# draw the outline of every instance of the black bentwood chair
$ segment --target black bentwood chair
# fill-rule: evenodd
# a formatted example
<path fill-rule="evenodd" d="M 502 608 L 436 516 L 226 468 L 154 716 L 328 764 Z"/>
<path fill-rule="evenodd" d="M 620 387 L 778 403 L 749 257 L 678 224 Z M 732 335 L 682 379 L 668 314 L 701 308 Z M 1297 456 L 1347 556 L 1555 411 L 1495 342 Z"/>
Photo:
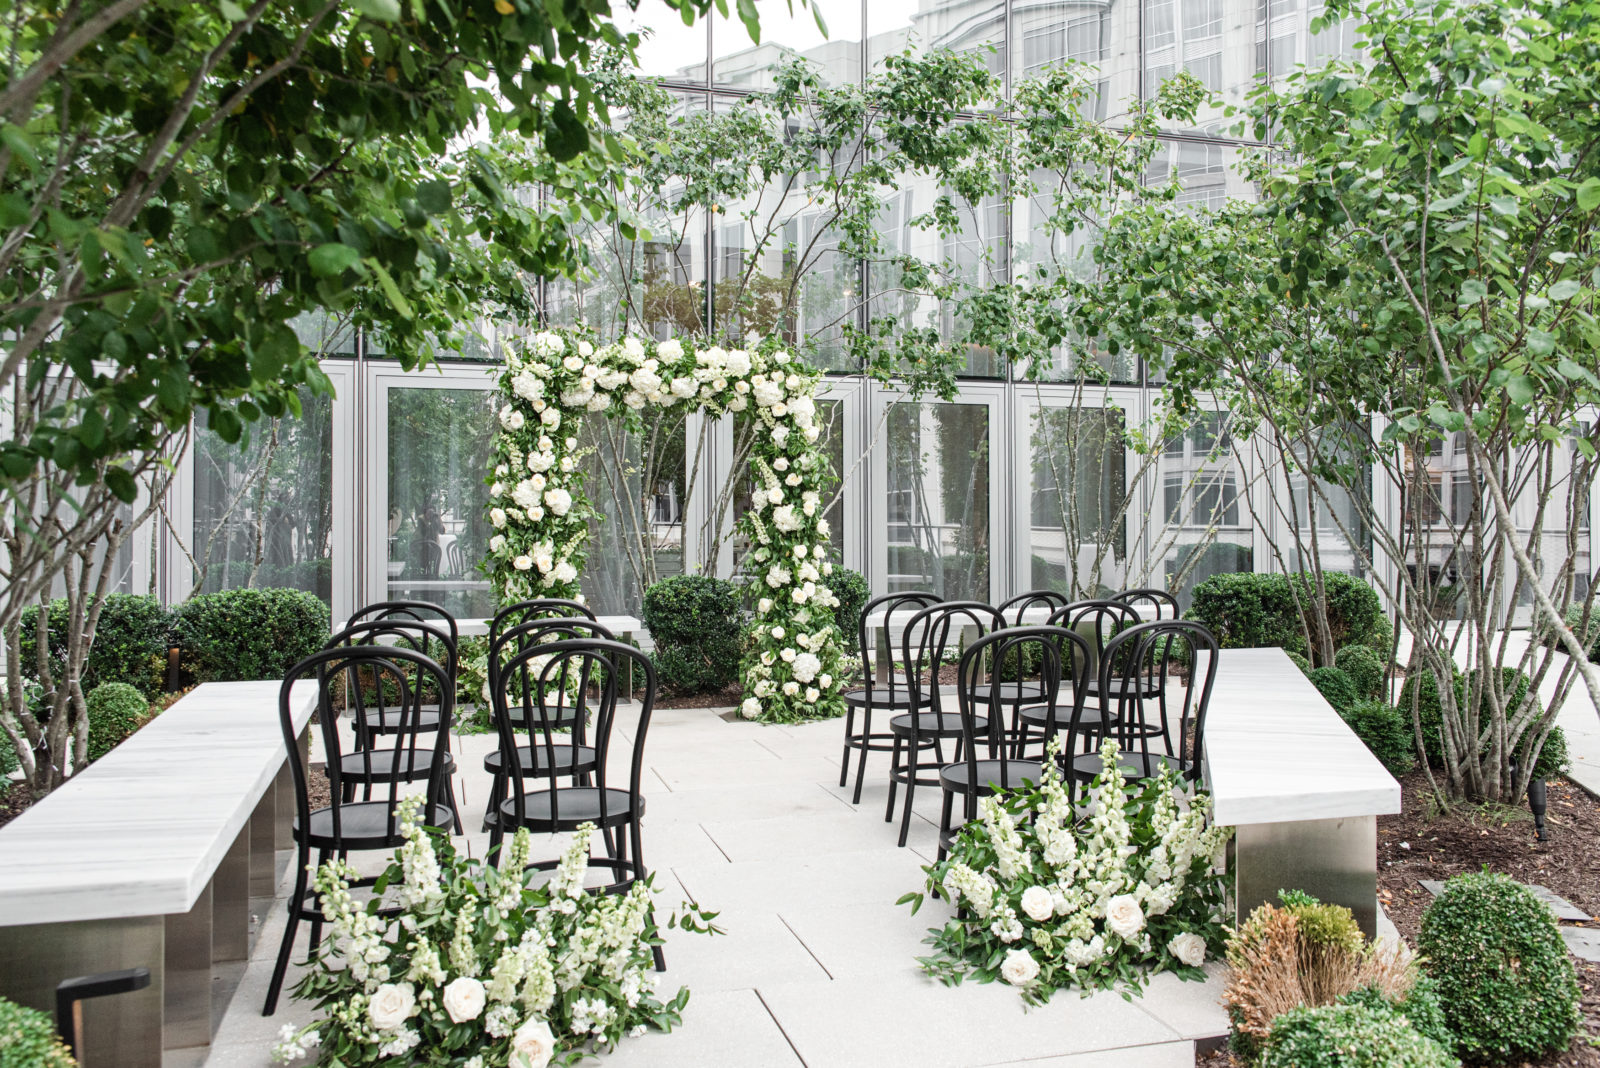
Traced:
<path fill-rule="evenodd" d="M 986 661 L 1003 662 L 1009 657 L 1037 664 L 1039 679 L 1047 692 L 1042 726 L 1046 740 L 1080 716 L 1085 696 L 1083 687 L 1073 687 L 1070 709 L 1058 706 L 1062 679 L 1072 671 L 1072 665 L 1087 665 L 1090 655 L 1089 643 L 1082 635 L 1063 627 L 1047 625 L 1014 626 L 998 630 L 972 644 L 963 653 L 958 666 L 957 698 L 962 729 L 964 757 L 941 768 L 939 778 L 943 794 L 940 825 L 938 860 L 943 862 L 955 835 L 951 814 L 957 794 L 963 798 L 963 822 L 976 818 L 979 799 L 1002 789 L 1015 789 L 1041 778 L 1043 754 L 1039 760 L 1022 758 L 1002 726 L 1003 697 L 996 688 L 981 684 Z"/>
<path fill-rule="evenodd" d="M 316 892 L 307 888 L 314 849 L 316 866 L 357 851 L 392 852 L 403 843 L 398 813 L 403 787 L 425 768 L 424 821 L 428 826 L 449 827 L 456 815 L 443 801 L 449 757 L 447 742 L 455 695 L 442 665 L 411 649 L 392 646 L 356 645 L 324 649 L 292 666 L 280 687 L 280 720 L 296 794 L 296 816 L 292 825 L 296 851 L 296 885 L 288 901 L 289 914 L 262 1015 L 274 1014 L 300 920 L 310 920 L 310 949 L 319 945 L 324 918 Z M 438 728 L 429 732 L 405 729 L 396 731 L 396 748 L 388 766 L 394 774 L 382 776 L 373 750 L 365 751 L 366 783 L 387 786 L 387 798 L 350 802 L 344 800 L 346 759 L 332 697 L 337 685 L 364 671 L 379 682 L 392 681 L 399 696 L 397 713 L 406 725 L 418 715 L 417 695 L 423 688 L 412 680 L 428 679 L 440 695 Z M 293 721 L 291 694 L 295 682 L 314 677 L 318 688 L 318 722 L 333 803 L 312 811 L 308 775 Z M 370 886 L 376 881 L 368 878 L 353 885 Z"/>
<path fill-rule="evenodd" d="M 1019 709 L 1024 705 L 1044 701 L 1046 697 L 1033 664 L 1021 646 L 1005 659 L 993 659 L 989 667 L 990 682 L 977 682 L 974 694 L 987 703 L 991 687 L 999 692 L 998 704 L 1010 710 L 1011 725 L 1010 730 L 1014 740 L 1023 733 L 1018 720 Z M 1070 603 L 1070 598 L 1063 594 L 1047 590 L 1035 590 L 1016 595 L 998 606 L 997 610 L 1004 619 L 1007 626 L 1018 627 L 1026 625 L 1026 616 L 1030 611 L 1043 610 L 1043 617 L 1036 621 L 1040 624 L 1047 623 L 1052 614 Z"/>
<path fill-rule="evenodd" d="M 504 702 L 490 701 L 490 714 L 498 733 L 502 709 L 512 731 L 518 732 L 542 728 L 547 717 L 542 713 L 545 699 L 539 685 L 539 658 L 518 658 L 520 654 L 539 645 L 581 639 L 615 640 L 609 629 L 582 617 L 557 619 L 537 619 L 517 625 L 494 639 L 489 650 L 488 667 L 490 694 L 502 693 Z M 550 748 L 556 774 L 586 777 L 594 770 L 595 750 L 586 744 L 587 724 L 571 701 L 558 706 L 549 714 L 550 729 L 569 732 L 566 739 Z M 491 776 L 492 785 L 483 825 L 485 830 L 494 830 L 500 805 L 505 799 L 508 776 L 502 754 L 498 749 L 485 755 L 484 768 Z M 545 747 L 535 747 L 518 751 L 525 775 L 547 772 Z M 518 661 L 513 669 L 506 666 L 512 660 Z"/>
<path fill-rule="evenodd" d="M 912 700 L 909 688 L 893 668 L 893 645 L 887 635 L 895 612 L 917 612 L 939 602 L 939 596 L 931 592 L 911 591 L 877 597 L 866 605 L 858 620 L 858 648 L 864 686 L 847 690 L 843 695 L 846 705 L 845 732 L 841 765 L 840 787 L 847 786 L 852 749 L 859 751 L 856 783 L 851 803 L 859 805 L 868 752 L 893 752 L 897 736 L 889 730 L 873 731 L 873 712 L 881 710 L 887 715 L 910 710 Z M 868 648 L 869 628 L 866 621 L 875 614 L 881 614 L 885 621 L 877 654 L 880 664 L 887 660 L 886 678 L 880 682 L 875 676 L 876 666 Z M 856 713 L 861 712 L 861 728 L 856 730 Z"/>
<path fill-rule="evenodd" d="M 1139 625 L 1118 635 L 1108 646 L 1099 670 L 1102 691 L 1114 695 L 1108 701 L 1114 719 L 1113 734 L 1119 742 L 1118 763 L 1131 781 L 1154 777 L 1165 764 L 1193 782 L 1201 777 L 1205 722 L 1218 665 L 1218 643 L 1207 626 L 1193 621 L 1163 620 Z M 1176 719 L 1176 739 L 1166 731 L 1168 724 L 1167 683 L 1176 677 L 1175 667 L 1187 667 L 1189 674 Z M 1072 778 L 1083 783 L 1093 779 L 1104 767 L 1098 752 L 1072 755 Z M 1165 753 L 1151 753 L 1150 740 L 1163 736 Z M 1161 697 L 1151 696 L 1159 688 Z"/>
<path fill-rule="evenodd" d="M 1081 692 L 1085 698 L 1077 718 L 1081 728 L 1071 739 L 1065 752 L 1069 754 L 1080 739 L 1088 744 L 1105 732 L 1110 713 L 1098 689 L 1098 666 L 1109 642 L 1116 634 L 1138 624 L 1140 618 L 1130 606 L 1113 600 L 1102 599 L 1074 602 L 1058 609 L 1049 616 L 1048 625 L 1067 628 L 1086 640 L 1090 655 L 1086 661 L 1063 664 L 1063 681 L 1071 681 L 1075 695 Z M 1017 715 L 1017 740 L 1019 753 L 1031 744 L 1036 735 L 1047 739 L 1053 731 L 1046 730 L 1051 711 L 1045 704 L 1019 708 Z"/>
<path fill-rule="evenodd" d="M 1181 618 L 1182 611 L 1176 598 L 1168 591 L 1157 588 L 1143 588 L 1124 591 L 1114 594 L 1111 599 L 1127 604 L 1136 609 L 1145 605 L 1152 606 L 1155 613 L 1154 620 L 1168 619 L 1173 620 Z"/>
<path fill-rule="evenodd" d="M 962 646 L 963 632 L 972 631 L 975 639 L 1004 626 L 1003 617 L 991 606 L 974 600 L 933 604 L 913 617 L 903 633 L 903 653 L 912 710 L 890 718 L 890 731 L 894 735 L 885 822 L 892 822 L 898 784 L 906 785 L 898 845 L 906 846 L 916 786 L 939 786 L 939 776 L 923 764 L 922 755 L 932 748 L 938 768 L 944 765 L 943 741 L 957 742 L 956 757 L 962 755 L 959 744 L 964 734 L 959 710 L 948 707 L 954 688 L 941 685 L 939 675 L 948 653 L 952 655 Z"/>
<path fill-rule="evenodd" d="M 459 631 L 456 619 L 448 611 L 431 602 L 408 600 L 396 600 L 372 603 L 357 610 L 346 620 L 346 628 L 363 622 L 394 621 L 409 621 L 427 623 L 444 630 L 452 649 L 459 645 Z"/>
<path fill-rule="evenodd" d="M 526 600 L 502 607 L 495 614 L 489 623 L 488 636 L 492 646 L 500 635 L 521 624 L 537 620 L 560 619 L 581 619 L 596 620 L 595 613 L 586 605 L 574 600 L 558 598 L 543 598 Z"/>

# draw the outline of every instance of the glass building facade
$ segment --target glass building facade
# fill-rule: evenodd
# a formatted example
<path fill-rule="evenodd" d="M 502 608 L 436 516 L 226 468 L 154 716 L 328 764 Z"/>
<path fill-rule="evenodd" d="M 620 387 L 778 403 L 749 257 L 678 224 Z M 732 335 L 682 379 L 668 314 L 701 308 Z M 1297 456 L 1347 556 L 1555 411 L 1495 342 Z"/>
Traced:
<path fill-rule="evenodd" d="M 831 509 L 837 553 L 879 593 L 914 588 L 996 602 L 1023 589 L 1052 588 L 1079 595 L 1146 585 L 1187 590 L 1212 573 L 1297 567 L 1307 525 L 1317 527 L 1324 567 L 1360 572 L 1359 523 L 1318 502 L 1258 442 L 1235 439 L 1226 412 L 1212 411 L 1166 442 L 1135 451 L 1123 433 L 1150 423 L 1158 398 L 1143 366 L 1126 359 L 1105 363 L 1109 382 L 1074 375 L 1069 354 L 1050 372 L 1025 378 L 992 352 L 972 349 L 954 401 L 910 398 L 854 372 L 837 338 L 841 318 L 890 315 L 956 340 L 962 325 L 938 303 L 894 298 L 894 279 L 828 252 L 830 235 L 802 208 L 788 212 L 781 239 L 754 252 L 737 213 L 693 208 L 643 218 L 650 232 L 597 262 L 582 282 L 546 286 L 541 296 L 551 323 L 585 322 L 604 335 L 631 329 L 693 333 L 721 287 L 791 269 L 782 249 L 820 248 L 803 273 L 796 331 L 814 341 L 812 357 L 828 374 L 820 399 L 842 488 Z M 339 392 L 336 400 L 308 406 L 300 427 L 260 427 L 243 453 L 198 430 L 161 525 L 147 527 L 133 545 L 126 589 L 152 588 L 172 600 L 237 584 L 288 584 L 318 592 L 339 618 L 361 603 L 405 596 L 435 601 L 466 617 L 492 612 L 492 597 L 480 572 L 496 335 L 486 327 L 474 348 L 491 362 L 455 360 L 412 374 L 334 323 L 305 327 Z M 818 0 L 829 31 L 824 39 L 809 12 L 763 2 L 760 45 L 736 22 L 714 20 L 689 27 L 657 0 L 644 0 L 637 15 L 642 75 L 658 80 L 678 114 L 718 112 L 773 84 L 774 70 L 799 56 L 831 86 L 864 81 L 892 55 L 943 48 L 977 56 L 1003 85 L 1004 105 L 1018 84 L 1066 61 L 1087 65 L 1096 116 L 1110 123 L 1180 69 L 1195 75 L 1216 97 L 1191 126 L 1166 128 L 1145 182 L 1181 181 L 1183 202 L 1206 206 L 1253 194 L 1231 164 L 1260 143 L 1237 139 L 1223 109 L 1297 65 L 1354 53 L 1353 23 L 1311 30 L 1322 4 L 1304 0 Z M 602 611 L 634 611 L 649 579 L 688 570 L 734 575 L 742 550 L 731 529 L 743 497 L 734 423 L 676 412 L 637 437 L 592 420 L 589 493 L 601 513 L 584 581 Z M 884 198 L 881 229 L 889 243 L 994 279 L 1047 262 L 1086 262 L 1084 247 L 1046 249 L 1039 218 L 1048 207 L 1024 197 L 986 201 L 963 233 L 942 237 L 908 224 L 939 191 L 913 182 Z M 1436 512 L 1451 508 L 1461 466 L 1447 444 L 1428 466 L 1439 470 Z M 259 467 L 267 474 L 246 493 L 230 489 Z"/>

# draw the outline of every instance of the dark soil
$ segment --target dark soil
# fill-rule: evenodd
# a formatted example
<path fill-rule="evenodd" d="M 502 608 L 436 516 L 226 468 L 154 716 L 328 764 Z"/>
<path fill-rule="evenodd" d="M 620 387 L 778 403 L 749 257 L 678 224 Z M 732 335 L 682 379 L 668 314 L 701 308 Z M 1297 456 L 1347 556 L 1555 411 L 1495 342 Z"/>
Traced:
<path fill-rule="evenodd" d="M 1419 771 L 1402 777 L 1403 813 L 1378 818 L 1378 893 L 1385 912 L 1408 943 L 1416 945 L 1422 914 L 1433 897 L 1419 885 L 1419 880 L 1442 880 L 1486 867 L 1525 882 L 1544 886 L 1592 915 L 1600 914 L 1600 857 L 1591 848 L 1600 835 L 1600 803 L 1568 780 L 1550 782 L 1546 842 L 1539 842 L 1528 810 L 1459 806 L 1444 816 L 1435 812 L 1424 774 Z M 1568 1050 L 1522 1068 L 1600 1068 L 1600 1051 L 1589 1042 L 1600 1037 L 1600 965 L 1573 958 L 1583 996 L 1584 1029 Z M 1197 1058 L 1197 1068 L 1239 1068 L 1239 1064 L 1226 1050 Z"/>
<path fill-rule="evenodd" d="M 0 793 L 0 828 L 23 813 L 35 801 L 32 793 L 22 782 L 12 781 L 9 787 Z"/>
<path fill-rule="evenodd" d="M 736 682 L 720 691 L 698 694 L 659 694 L 655 704 L 655 708 L 688 708 L 737 707 L 744 699 L 742 687 Z"/>
<path fill-rule="evenodd" d="M 325 772 L 325 763 L 318 762 L 309 764 L 307 781 L 309 800 L 309 809 L 313 811 L 331 805 L 331 787 Z"/>

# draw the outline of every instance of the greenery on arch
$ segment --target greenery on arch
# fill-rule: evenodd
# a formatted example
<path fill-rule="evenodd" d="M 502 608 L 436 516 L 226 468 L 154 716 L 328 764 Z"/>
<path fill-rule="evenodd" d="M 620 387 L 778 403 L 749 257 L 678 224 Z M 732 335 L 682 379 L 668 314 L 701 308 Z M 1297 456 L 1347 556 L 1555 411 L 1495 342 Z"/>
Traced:
<path fill-rule="evenodd" d="M 750 508 L 736 520 L 751 544 L 750 571 L 764 594 L 756 599 L 741 676 L 745 694 L 741 714 L 767 722 L 789 722 L 840 715 L 846 652 L 833 615 L 838 601 L 829 584 L 828 527 L 822 495 L 832 477 L 821 448 L 814 395 L 821 373 L 805 366 L 779 341 L 770 337 L 744 350 L 673 340 L 658 342 L 633 336 L 605 344 L 585 329 L 535 334 L 523 351 L 509 351 L 498 381 L 503 399 L 493 451 L 489 517 L 494 530 L 484 566 L 497 598 L 562 597 L 581 599 L 579 580 L 595 510 L 584 493 L 576 420 L 593 413 L 641 423 L 644 409 L 692 408 L 713 416 L 743 412 L 761 426 L 749 462 L 758 485 Z"/>

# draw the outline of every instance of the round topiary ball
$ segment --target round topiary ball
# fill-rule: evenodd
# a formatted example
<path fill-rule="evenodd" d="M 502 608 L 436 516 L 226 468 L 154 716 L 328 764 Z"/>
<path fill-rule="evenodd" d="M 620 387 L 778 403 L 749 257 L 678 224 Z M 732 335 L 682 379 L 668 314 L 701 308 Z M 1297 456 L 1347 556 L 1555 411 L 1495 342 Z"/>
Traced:
<path fill-rule="evenodd" d="M 1330 666 L 1315 668 L 1308 673 L 1308 677 L 1336 711 L 1344 712 L 1353 706 L 1359 698 L 1356 685 L 1348 674 L 1339 668 Z"/>
<path fill-rule="evenodd" d="M 1358 1004 L 1341 1004 L 1313 1008 L 1299 1007 L 1275 1018 L 1257 1068 L 1458 1068 L 1455 1057 L 1437 1042 L 1416 1030 L 1404 1016 L 1380 1007 Z"/>
<path fill-rule="evenodd" d="M 1363 645 L 1348 645 L 1336 651 L 1334 666 L 1348 674 L 1356 688 L 1358 697 L 1364 699 L 1377 699 L 1383 695 L 1385 677 L 1387 673 L 1382 660 L 1377 652 Z"/>
<path fill-rule="evenodd" d="M 75 1068 L 76 1062 L 61 1041 L 49 1016 L 36 1010 L 18 1005 L 4 998 L 0 998 L 0 1068 Z"/>
<path fill-rule="evenodd" d="M 94 761 L 107 753 L 141 726 L 149 714 L 149 703 L 141 691 L 129 683 L 103 683 L 91 691 L 86 700 L 89 721 L 88 732 L 88 758 Z"/>
<path fill-rule="evenodd" d="M 1502 874 L 1476 873 L 1452 877 L 1424 914 L 1418 946 L 1436 983 L 1450 1029 L 1456 1035 L 1457 1053 L 1474 1063 L 1504 1064 L 1532 1060 L 1567 1047 L 1579 1028 L 1579 990 L 1572 964 L 1552 913 L 1528 888 Z"/>

